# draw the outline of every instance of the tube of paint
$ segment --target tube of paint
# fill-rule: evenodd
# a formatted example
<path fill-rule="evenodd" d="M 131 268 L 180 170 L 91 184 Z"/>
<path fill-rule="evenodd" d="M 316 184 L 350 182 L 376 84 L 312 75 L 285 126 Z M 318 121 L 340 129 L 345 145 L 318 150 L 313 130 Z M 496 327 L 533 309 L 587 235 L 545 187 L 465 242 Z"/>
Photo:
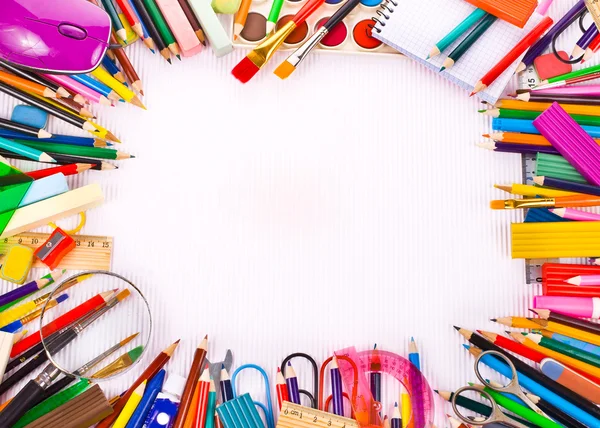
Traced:
<path fill-rule="evenodd" d="M 171 428 L 176 417 L 182 393 L 187 379 L 173 373 L 173 375 L 169 375 L 163 386 L 162 391 L 158 394 L 156 399 L 150 410 L 145 422 L 142 428 Z"/>

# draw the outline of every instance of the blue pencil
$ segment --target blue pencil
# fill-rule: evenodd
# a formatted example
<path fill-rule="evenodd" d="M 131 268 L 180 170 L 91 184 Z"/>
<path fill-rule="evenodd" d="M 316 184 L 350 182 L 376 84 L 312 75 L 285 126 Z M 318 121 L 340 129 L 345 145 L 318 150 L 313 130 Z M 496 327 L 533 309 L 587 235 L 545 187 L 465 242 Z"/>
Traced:
<path fill-rule="evenodd" d="M 106 54 L 102 60 L 101 64 L 112 76 L 120 82 L 127 86 L 129 86 L 122 72 L 110 58 Z"/>
<path fill-rule="evenodd" d="M 120 96 L 109 87 L 103 83 L 96 80 L 87 75 L 80 74 L 78 75 L 70 75 L 71 78 L 81 84 L 98 92 L 106 97 L 111 100 L 116 101 L 121 100 Z"/>
<path fill-rule="evenodd" d="M 56 163 L 56 160 L 43 151 L 37 150 L 16 142 L 0 137 L 0 148 L 35 161 L 44 162 Z"/>
<path fill-rule="evenodd" d="M 595 355 L 600 356 L 600 346 L 592 344 L 560 334 L 556 333 L 549 333 L 551 339 L 555 340 L 560 342 L 577 348 L 581 350 Z"/>
<path fill-rule="evenodd" d="M 151 408 L 157 396 L 161 390 L 165 379 L 166 372 L 163 368 L 151 379 L 146 388 L 143 397 L 127 424 L 125 428 L 140 428 L 144 425 L 147 415 Z"/>
<path fill-rule="evenodd" d="M 533 121 L 529 120 L 512 119 L 494 118 L 492 121 L 492 128 L 497 131 L 512 132 L 534 134 L 541 134 L 533 124 Z M 592 138 L 600 138 L 600 126 L 593 126 L 583 125 L 582 127 Z"/>
<path fill-rule="evenodd" d="M 143 39 L 144 43 L 153 54 L 155 54 L 155 46 L 153 40 L 150 36 L 146 26 L 144 22 L 141 18 L 137 8 L 134 2 L 130 0 L 126 0 L 130 5 L 142 27 Z"/>
<path fill-rule="evenodd" d="M 409 346 L 409 361 L 414 365 L 418 368 L 417 369 L 421 370 L 420 361 L 420 357 L 417 346 L 415 342 L 413 337 L 411 337 L 411 340 Z"/>
<path fill-rule="evenodd" d="M 26 141 L 45 142 L 56 143 L 73 145 L 91 147 L 102 147 L 112 145 L 101 140 L 97 140 L 93 138 L 62 135 L 53 134 L 52 138 L 36 138 L 16 131 L 0 129 L 0 137 L 11 139 L 26 140 Z"/>
<path fill-rule="evenodd" d="M 464 20 L 434 46 L 431 51 L 427 59 L 437 56 L 446 49 L 459 38 L 470 29 L 470 28 L 487 14 L 484 10 L 477 8 Z"/>

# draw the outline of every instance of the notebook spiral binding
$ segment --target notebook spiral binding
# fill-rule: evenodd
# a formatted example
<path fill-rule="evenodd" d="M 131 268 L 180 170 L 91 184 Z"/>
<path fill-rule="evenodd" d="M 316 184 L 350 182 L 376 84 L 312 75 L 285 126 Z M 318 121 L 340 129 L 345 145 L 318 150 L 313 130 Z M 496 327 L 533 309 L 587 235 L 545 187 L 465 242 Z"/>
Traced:
<path fill-rule="evenodd" d="M 394 13 L 395 9 L 398 5 L 397 0 L 386 0 L 380 4 L 379 8 L 376 12 L 377 16 L 372 18 L 375 24 L 369 26 L 371 29 L 381 33 L 381 29 L 376 27 L 376 24 L 378 24 L 382 27 L 386 27 L 386 23 L 390 18 L 392 13 Z"/>

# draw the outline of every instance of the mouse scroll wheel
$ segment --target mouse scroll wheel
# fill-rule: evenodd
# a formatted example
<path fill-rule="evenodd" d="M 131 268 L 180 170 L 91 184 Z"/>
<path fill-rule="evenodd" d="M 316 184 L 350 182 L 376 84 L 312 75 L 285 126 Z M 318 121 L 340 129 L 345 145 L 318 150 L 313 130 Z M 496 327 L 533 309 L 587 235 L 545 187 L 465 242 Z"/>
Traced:
<path fill-rule="evenodd" d="M 61 24 L 58 26 L 58 30 L 63 36 L 78 40 L 84 40 L 87 36 L 87 32 L 83 29 L 77 26 L 70 24 Z"/>

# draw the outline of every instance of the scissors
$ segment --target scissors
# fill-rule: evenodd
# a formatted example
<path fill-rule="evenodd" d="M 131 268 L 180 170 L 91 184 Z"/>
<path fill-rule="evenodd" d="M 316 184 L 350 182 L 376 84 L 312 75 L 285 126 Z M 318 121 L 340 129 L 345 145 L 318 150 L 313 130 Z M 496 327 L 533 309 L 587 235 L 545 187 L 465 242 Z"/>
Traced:
<path fill-rule="evenodd" d="M 479 381 L 486 387 L 497 392 L 511 394 L 517 397 L 521 400 L 532 410 L 541 416 L 549 418 L 542 410 L 529 399 L 519 384 L 518 379 L 517 371 L 513 363 L 503 354 L 497 351 L 490 350 L 482 353 L 478 356 L 475 362 L 475 373 Z M 459 419 L 463 422 L 471 425 L 482 426 L 494 423 L 499 423 L 508 426 L 518 428 L 526 428 L 528 427 L 510 418 L 503 413 L 499 406 L 487 392 L 472 386 L 465 386 L 456 391 L 451 401 L 453 409 Z M 476 418 L 468 417 L 461 413 L 456 402 L 458 396 L 469 391 L 473 391 L 478 393 L 491 403 L 492 411 L 490 415 L 484 418 Z M 510 381 L 507 385 L 503 386 L 485 379 L 480 372 L 480 365 L 482 358 L 487 355 L 502 359 L 510 368 L 512 373 Z"/>

